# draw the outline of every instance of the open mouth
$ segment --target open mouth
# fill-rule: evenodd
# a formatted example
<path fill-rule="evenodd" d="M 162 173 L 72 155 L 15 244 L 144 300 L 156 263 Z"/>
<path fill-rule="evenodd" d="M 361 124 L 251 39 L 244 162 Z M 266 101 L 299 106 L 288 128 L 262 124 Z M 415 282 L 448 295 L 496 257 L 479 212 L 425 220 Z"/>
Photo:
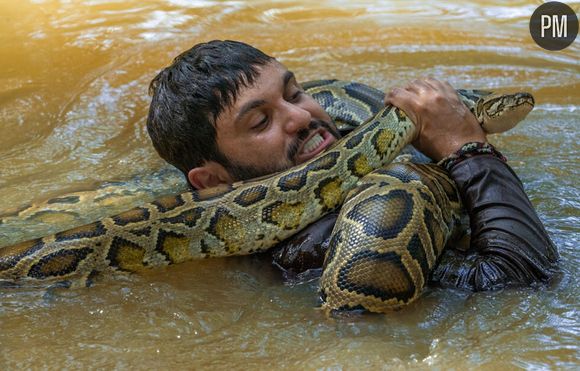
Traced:
<path fill-rule="evenodd" d="M 304 148 L 303 153 L 308 153 L 313 151 L 320 146 L 320 145 L 324 140 L 324 139 L 321 135 L 317 133 L 310 140 L 304 144 Z"/>
<path fill-rule="evenodd" d="M 305 141 L 300 152 L 297 157 L 299 164 L 315 156 L 323 151 L 335 140 L 334 136 L 326 130 L 321 128 Z"/>

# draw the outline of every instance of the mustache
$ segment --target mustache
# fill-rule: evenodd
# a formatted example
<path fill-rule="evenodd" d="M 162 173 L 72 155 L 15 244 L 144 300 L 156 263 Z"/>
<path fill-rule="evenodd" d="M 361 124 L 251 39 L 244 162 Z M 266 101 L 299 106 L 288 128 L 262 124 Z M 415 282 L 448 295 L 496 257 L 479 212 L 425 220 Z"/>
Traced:
<path fill-rule="evenodd" d="M 336 138 L 340 138 L 340 134 L 336 128 L 331 123 L 318 119 L 314 119 L 309 123 L 308 128 L 304 128 L 300 129 L 297 133 L 296 138 L 292 143 L 288 149 L 287 153 L 287 157 L 292 163 L 296 164 L 296 157 L 299 149 L 304 140 L 309 136 L 311 132 L 318 129 L 322 127 L 332 134 Z"/>

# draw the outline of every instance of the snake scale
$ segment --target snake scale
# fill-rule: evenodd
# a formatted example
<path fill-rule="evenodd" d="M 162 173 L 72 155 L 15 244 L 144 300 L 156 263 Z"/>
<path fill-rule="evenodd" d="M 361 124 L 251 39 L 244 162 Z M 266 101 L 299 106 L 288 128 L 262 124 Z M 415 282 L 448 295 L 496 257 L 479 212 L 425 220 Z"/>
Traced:
<path fill-rule="evenodd" d="M 149 203 L 98 221 L 43 237 L 0 248 L 0 280 L 20 283 L 66 281 L 84 284 L 95 274 L 116 271 L 137 271 L 144 268 L 183 262 L 191 259 L 248 254 L 266 250 L 330 212 L 344 205 L 334 231 L 321 282 L 324 307 L 329 310 L 360 307 L 380 312 L 409 303 L 419 295 L 428 275 L 452 230 L 460 204 L 455 185 L 437 165 L 389 164 L 414 137 L 415 125 L 395 106 L 382 107 L 382 92 L 361 84 L 334 80 L 321 80 L 304 84 L 304 89 L 321 104 L 340 127 L 355 128 L 331 148 L 315 158 L 288 170 L 271 176 L 200 191 L 187 191 L 180 194 L 160 197 Z M 458 90 L 458 94 L 488 132 L 505 131 L 517 124 L 534 106 L 533 98 L 527 93 L 502 95 L 472 90 Z"/>

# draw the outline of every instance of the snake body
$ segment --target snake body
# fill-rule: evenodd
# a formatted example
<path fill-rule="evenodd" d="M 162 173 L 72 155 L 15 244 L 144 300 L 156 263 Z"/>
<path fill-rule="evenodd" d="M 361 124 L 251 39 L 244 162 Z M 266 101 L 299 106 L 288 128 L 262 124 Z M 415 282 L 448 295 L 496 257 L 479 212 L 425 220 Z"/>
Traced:
<path fill-rule="evenodd" d="M 192 259 L 222 256 L 249 254 L 266 250 L 297 232 L 327 213 L 337 209 L 346 201 L 359 210 L 375 196 L 360 196 L 374 187 L 385 186 L 385 180 L 372 180 L 389 171 L 388 165 L 414 137 L 415 127 L 402 111 L 392 106 L 382 107 L 382 92 L 360 84 L 331 80 L 323 80 L 305 84 L 306 91 L 320 102 L 339 126 L 358 126 L 321 155 L 289 170 L 266 177 L 200 191 L 189 191 L 176 195 L 165 196 L 125 212 L 85 225 L 47 236 L 0 248 L 0 279 L 21 282 L 38 282 L 71 281 L 84 283 L 92 274 L 114 271 L 136 271 L 144 268 L 177 263 Z M 412 230 L 422 223 L 426 226 L 419 237 L 422 243 L 419 249 L 413 237 L 393 236 L 399 246 L 392 253 L 402 261 L 415 260 L 420 269 L 405 266 L 392 274 L 407 272 L 400 277 L 415 288 L 414 298 L 438 254 L 450 232 L 457 201 L 452 185 L 445 173 L 432 165 L 413 169 L 411 179 L 420 187 L 427 183 L 436 189 L 429 194 L 429 189 L 410 191 L 393 171 L 385 176 L 392 177 L 394 191 L 408 192 L 413 202 L 424 198 L 425 210 L 430 209 L 432 219 L 416 214 L 416 207 L 403 202 L 398 214 L 413 215 L 411 219 L 386 217 L 401 230 Z M 461 98 L 486 128 L 509 128 L 523 118 L 533 107 L 533 99 L 529 94 L 497 95 L 476 91 L 458 91 Z M 343 268 L 352 265 L 355 259 L 344 254 L 350 247 L 343 245 L 342 240 L 356 241 L 361 233 L 373 237 L 365 228 L 352 232 L 340 224 L 335 228 L 330 258 L 326 263 L 328 273 L 323 276 L 323 294 L 332 308 L 358 306 L 351 300 L 346 304 L 329 300 L 335 296 L 355 296 L 344 292 L 335 294 L 325 282 L 329 280 L 356 280 L 356 272 L 333 279 L 333 267 Z M 370 217 L 352 211 L 344 220 L 350 227 Z M 381 248 L 366 246 L 367 251 L 379 254 Z M 366 308 L 381 311 L 394 304 L 387 304 L 381 308 Z M 442 234 L 435 240 L 429 233 Z M 410 300 L 398 300 L 396 305 Z"/>
<path fill-rule="evenodd" d="M 461 207 L 460 197 L 455 184 L 441 167 L 431 164 L 396 163 L 372 172 L 363 178 L 348 195 L 338 217 L 325 261 L 321 283 L 321 294 L 324 302 L 323 306 L 327 311 L 338 310 L 363 309 L 376 312 L 382 312 L 408 304 L 418 298 L 427 282 L 428 276 L 455 228 L 460 225 Z"/>

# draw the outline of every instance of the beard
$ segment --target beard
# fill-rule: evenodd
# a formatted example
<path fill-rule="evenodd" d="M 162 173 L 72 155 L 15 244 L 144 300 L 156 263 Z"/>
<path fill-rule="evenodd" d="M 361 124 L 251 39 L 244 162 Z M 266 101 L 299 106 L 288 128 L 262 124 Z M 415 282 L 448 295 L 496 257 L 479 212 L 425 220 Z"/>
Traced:
<path fill-rule="evenodd" d="M 298 131 L 295 138 L 287 150 L 286 159 L 286 163 L 274 164 L 260 167 L 256 166 L 241 164 L 231 159 L 227 159 L 226 163 L 221 163 L 233 178 L 237 181 L 245 180 L 262 177 L 286 170 L 294 166 L 298 165 L 296 158 L 301 144 L 309 136 L 311 132 L 322 127 L 338 140 L 341 137 L 339 132 L 334 124 L 321 120 L 315 119 L 310 122 L 309 126 Z"/>

